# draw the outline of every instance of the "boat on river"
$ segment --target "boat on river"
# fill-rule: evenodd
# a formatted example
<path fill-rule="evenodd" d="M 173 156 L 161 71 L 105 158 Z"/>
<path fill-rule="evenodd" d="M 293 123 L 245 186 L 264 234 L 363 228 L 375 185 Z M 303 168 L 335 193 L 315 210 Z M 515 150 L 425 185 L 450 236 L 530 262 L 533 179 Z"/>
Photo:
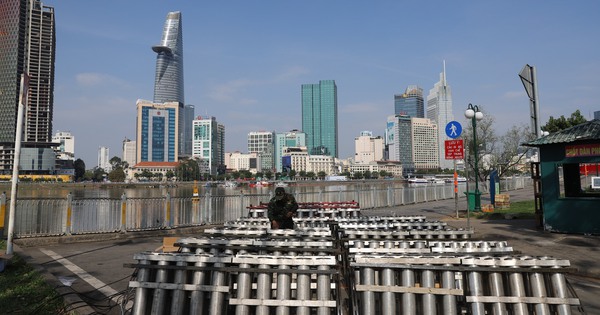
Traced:
<path fill-rule="evenodd" d="M 414 178 L 409 178 L 408 181 L 409 185 L 416 186 L 424 186 L 428 184 L 428 180 L 424 178 L 420 178 L 412 177 Z"/>
<path fill-rule="evenodd" d="M 253 188 L 256 187 L 266 187 L 270 186 L 270 183 L 267 181 L 255 181 L 257 182 L 253 182 L 249 183 L 249 187 Z"/>

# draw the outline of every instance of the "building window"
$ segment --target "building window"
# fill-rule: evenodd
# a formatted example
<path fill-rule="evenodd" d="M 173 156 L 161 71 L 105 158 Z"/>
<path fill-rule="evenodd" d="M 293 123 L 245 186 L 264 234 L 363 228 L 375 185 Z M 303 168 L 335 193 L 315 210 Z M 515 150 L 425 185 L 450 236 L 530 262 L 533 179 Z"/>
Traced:
<path fill-rule="evenodd" d="M 600 163 L 565 163 L 563 164 L 557 164 L 556 169 L 559 191 L 559 198 L 570 198 L 589 197 L 600 198 L 600 188 L 594 184 L 600 181 Z"/>

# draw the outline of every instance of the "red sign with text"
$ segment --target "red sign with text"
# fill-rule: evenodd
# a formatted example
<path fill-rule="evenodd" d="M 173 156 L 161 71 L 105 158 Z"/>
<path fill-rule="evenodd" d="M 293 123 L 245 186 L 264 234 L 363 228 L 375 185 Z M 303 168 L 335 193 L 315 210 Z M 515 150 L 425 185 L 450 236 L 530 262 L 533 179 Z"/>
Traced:
<path fill-rule="evenodd" d="M 448 160 L 464 159 L 464 150 L 463 139 L 459 139 L 457 140 L 445 140 L 445 159 Z"/>

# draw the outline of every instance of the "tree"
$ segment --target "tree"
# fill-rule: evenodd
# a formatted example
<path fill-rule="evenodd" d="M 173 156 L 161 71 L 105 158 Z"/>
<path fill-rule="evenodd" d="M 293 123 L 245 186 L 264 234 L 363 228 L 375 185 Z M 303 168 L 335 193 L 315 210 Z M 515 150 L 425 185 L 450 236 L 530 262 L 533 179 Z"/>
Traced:
<path fill-rule="evenodd" d="M 517 165 L 522 164 L 522 163 L 530 149 L 522 146 L 522 144 L 534 139 L 535 136 L 527 125 L 522 125 L 518 126 L 512 126 L 507 132 L 507 133 L 500 138 L 502 146 L 502 149 L 498 151 L 496 158 L 493 162 L 494 168 L 499 171 L 498 175 L 501 177 L 512 170 Z"/>
<path fill-rule="evenodd" d="M 153 175 L 153 173 L 146 169 L 144 169 L 139 175 L 139 177 L 148 181 L 152 179 Z"/>
<path fill-rule="evenodd" d="M 106 176 L 106 172 L 101 168 L 100 167 L 96 167 L 93 171 L 92 180 L 96 182 L 99 182 L 103 181 L 105 176 Z"/>
<path fill-rule="evenodd" d="M 175 174 L 172 170 L 168 170 L 165 175 L 165 176 L 167 180 L 171 180 L 174 176 L 175 178 Z"/>
<path fill-rule="evenodd" d="M 290 170 L 288 176 L 291 177 L 289 178 L 293 180 L 296 175 L 297 174 L 295 170 L 291 169 L 293 170 Z M 313 172 L 313 176 L 314 178 L 314 174 Z"/>
<path fill-rule="evenodd" d="M 200 170 L 198 162 L 196 159 L 189 159 L 187 160 L 181 160 L 178 165 L 176 169 L 177 176 L 180 181 L 192 181 L 200 179 Z"/>
<path fill-rule="evenodd" d="M 268 180 L 270 180 L 273 176 L 273 175 L 272 171 L 269 170 L 264 173 L 264 177 Z"/>
<path fill-rule="evenodd" d="M 476 134 L 477 138 L 475 144 L 473 137 L 473 127 L 469 120 L 462 136 L 466 150 L 465 154 L 466 162 L 469 168 L 474 169 L 475 161 L 477 160 L 478 167 L 479 172 L 477 180 L 481 182 L 486 180 L 496 164 L 489 164 L 489 157 L 497 153 L 498 138 L 493 127 L 494 120 L 493 116 L 485 114 L 481 107 L 479 107 L 484 113 L 483 119 L 477 122 L 477 127 Z M 477 145 L 477 158 L 476 160 L 474 155 L 475 151 L 474 149 Z M 469 175 L 474 175 L 471 171 Z"/>
<path fill-rule="evenodd" d="M 366 179 L 370 179 L 372 175 L 370 171 L 369 170 L 365 170 L 363 174 L 364 174 L 364 178 Z"/>
<path fill-rule="evenodd" d="M 319 179 L 323 179 L 325 178 L 327 174 L 323 171 L 319 171 L 317 174 L 317 176 Z"/>
<path fill-rule="evenodd" d="M 306 171 L 302 170 L 298 172 L 298 175 L 302 178 L 300 179 L 305 179 L 306 177 Z"/>
<path fill-rule="evenodd" d="M 466 150 L 465 156 L 468 169 L 474 169 L 475 159 L 473 155 L 475 146 L 477 144 L 478 179 L 481 182 L 486 182 L 490 174 L 494 170 L 499 170 L 499 176 L 503 176 L 508 172 L 515 172 L 515 166 L 523 164 L 529 150 L 529 147 L 522 146 L 522 144 L 534 139 L 535 135 L 527 125 L 517 125 L 513 126 L 503 135 L 498 137 L 495 132 L 493 126 L 494 121 L 493 117 L 484 113 L 484 118 L 477 122 L 477 143 L 473 143 L 472 123 L 468 122 L 462 137 L 464 141 Z M 475 174 L 469 170 L 468 174 L 472 179 Z"/>
<path fill-rule="evenodd" d="M 86 173 L 85 167 L 85 163 L 83 160 L 79 159 L 78 159 L 73 162 L 75 176 L 74 180 L 76 181 L 80 181 L 84 179 L 85 171 Z"/>
<path fill-rule="evenodd" d="M 109 162 L 111 165 L 112 169 L 122 168 L 126 168 L 128 165 L 128 163 L 121 160 L 118 156 L 113 156 L 109 161 Z"/>
<path fill-rule="evenodd" d="M 86 170 L 84 176 L 83 175 L 83 180 L 88 181 L 90 181 L 94 179 L 94 171 L 92 170 Z"/>
<path fill-rule="evenodd" d="M 556 119 L 551 115 L 549 119 L 545 125 L 541 127 L 541 130 L 546 131 L 550 133 L 554 133 L 574 126 L 578 125 L 587 121 L 584 116 L 582 116 L 579 110 L 574 111 L 569 118 L 566 118 L 562 115 Z"/>
<path fill-rule="evenodd" d="M 122 167 L 118 167 L 114 169 L 108 174 L 108 179 L 112 182 L 124 182 L 126 176 L 124 171 Z"/>

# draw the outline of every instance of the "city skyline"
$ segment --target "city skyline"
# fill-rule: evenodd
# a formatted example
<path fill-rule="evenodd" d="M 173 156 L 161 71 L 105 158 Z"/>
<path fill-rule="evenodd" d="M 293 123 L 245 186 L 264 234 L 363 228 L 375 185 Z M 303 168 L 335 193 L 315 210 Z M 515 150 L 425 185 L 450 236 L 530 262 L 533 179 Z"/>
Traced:
<path fill-rule="evenodd" d="M 325 79 L 335 79 L 338 89 L 340 158 L 353 156 L 354 138 L 363 130 L 372 130 L 375 136 L 383 134 L 387 116 L 393 115 L 393 96 L 412 83 L 429 91 L 437 81 L 445 59 L 447 79 L 453 90 L 453 113 L 456 120 L 465 124 L 464 111 L 468 103 L 481 105 L 485 113 L 496 120 L 494 126 L 501 135 L 513 124 L 529 124 L 529 101 L 517 73 L 526 63 L 536 66 L 538 76 L 541 124 L 551 116 L 569 115 L 579 108 L 588 120 L 599 107 L 594 90 L 600 84 L 597 75 L 600 65 L 596 57 L 600 51 L 599 44 L 589 38 L 596 38 L 599 23 L 593 15 L 600 7 L 594 0 L 568 4 L 558 1 L 521 3 L 516 1 L 497 3 L 431 1 L 427 3 L 400 3 L 385 1 L 373 5 L 358 2 L 324 3 L 317 12 L 300 3 L 190 3 L 175 1 L 169 3 L 123 2 L 82 3 L 72 0 L 49 0 L 43 2 L 56 10 L 57 40 L 54 131 L 70 131 L 76 138 L 76 158 L 82 158 L 88 167 L 95 165 L 97 146 L 108 146 L 116 156 L 123 138 L 135 138 L 135 104 L 137 99 L 152 99 L 156 54 L 148 48 L 157 43 L 157 33 L 162 32 L 165 15 L 173 11 L 182 12 L 186 51 L 185 76 L 186 104 L 194 105 L 198 116 L 209 112 L 227 127 L 226 151 L 245 151 L 247 132 L 262 130 L 282 132 L 301 128 L 300 98 L 298 94 L 303 84 Z M 98 18 L 110 14 L 112 23 L 97 24 Z M 397 12 L 423 12 L 398 19 Z M 106 53 L 106 47 L 119 47 L 118 55 Z M 313 22 L 305 23 L 308 16 Z"/>

